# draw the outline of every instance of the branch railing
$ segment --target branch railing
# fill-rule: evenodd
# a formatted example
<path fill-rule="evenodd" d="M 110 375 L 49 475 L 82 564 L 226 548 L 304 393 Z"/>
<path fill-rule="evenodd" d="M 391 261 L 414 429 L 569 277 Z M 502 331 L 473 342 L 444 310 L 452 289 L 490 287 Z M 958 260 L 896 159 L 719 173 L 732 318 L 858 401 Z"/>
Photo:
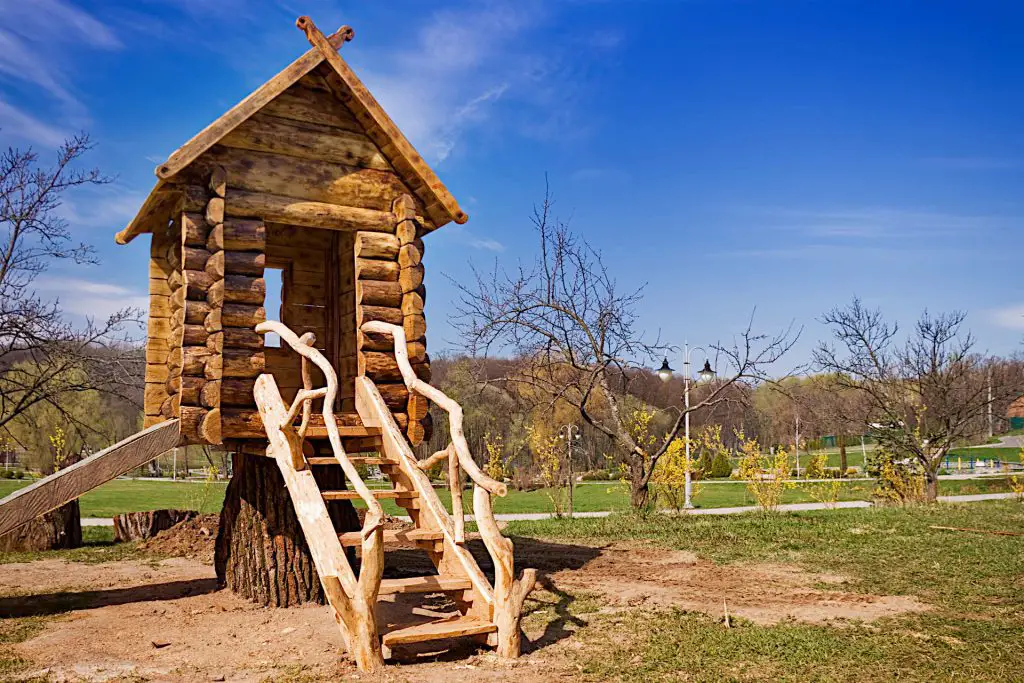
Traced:
<path fill-rule="evenodd" d="M 460 405 L 440 390 L 419 378 L 409 361 L 404 328 L 380 321 L 371 321 L 363 324 L 361 328 L 364 332 L 373 332 L 392 336 L 397 364 L 408 389 L 432 401 L 448 413 L 451 441 L 447 447 L 416 463 L 418 468 L 425 471 L 447 460 L 449 485 L 452 497 L 452 514 L 454 525 L 454 542 L 460 545 L 465 543 L 465 521 L 462 500 L 461 476 L 463 472 L 474 482 L 473 501 L 474 518 L 480 531 L 481 538 L 495 566 L 495 580 L 493 591 L 494 620 L 499 629 L 498 646 L 500 655 L 517 656 L 519 651 L 519 622 L 523 601 L 535 585 L 536 571 L 532 569 L 525 570 L 521 579 L 515 581 L 512 542 L 501 534 L 492 511 L 492 495 L 507 496 L 507 486 L 484 473 L 473 459 L 463 431 L 463 411 Z M 509 654 L 514 647 L 515 655 Z"/>
<path fill-rule="evenodd" d="M 306 333 L 301 338 L 280 322 L 268 320 L 257 325 L 255 329 L 260 334 L 275 333 L 297 353 L 301 356 L 303 388 L 298 391 L 281 424 L 281 429 L 294 429 L 294 421 L 301 407 L 302 419 L 296 431 L 298 448 L 291 448 L 291 458 L 293 469 L 300 471 L 308 467 L 301 446 L 311 418 L 313 400 L 323 399 L 322 414 L 332 451 L 347 478 L 360 498 L 368 507 L 361 532 L 363 563 L 358 581 L 365 594 L 369 588 L 376 573 L 376 587 L 371 591 L 375 600 L 383 567 L 382 534 L 377 532 L 382 528 L 384 515 L 381 505 L 364 482 L 343 448 L 334 412 L 334 404 L 338 390 L 338 379 L 335 371 L 323 354 L 313 346 L 316 337 L 311 333 Z M 312 389 L 312 374 L 310 364 L 317 366 L 325 377 L 326 387 Z M 352 597 L 355 586 L 350 586 L 342 579 L 343 588 L 348 596 Z M 377 568 L 374 558 L 379 556 L 381 566 Z M 364 587 L 364 576 L 367 583 Z"/>

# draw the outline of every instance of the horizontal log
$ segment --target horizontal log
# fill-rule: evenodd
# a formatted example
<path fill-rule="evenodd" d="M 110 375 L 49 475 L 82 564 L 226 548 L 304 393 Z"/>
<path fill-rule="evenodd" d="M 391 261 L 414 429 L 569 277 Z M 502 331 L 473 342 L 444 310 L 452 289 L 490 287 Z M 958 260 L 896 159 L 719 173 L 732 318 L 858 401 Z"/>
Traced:
<path fill-rule="evenodd" d="M 150 276 L 149 283 L 149 294 L 157 296 L 168 296 L 172 293 L 166 277 L 156 278 Z M 397 271 L 396 273 L 396 280 L 397 278 Z"/>
<path fill-rule="evenodd" d="M 202 215 L 205 209 L 209 199 L 209 192 L 206 187 L 194 184 L 183 184 L 177 186 L 180 196 L 178 204 L 178 210 L 189 213 Z"/>
<path fill-rule="evenodd" d="M 425 304 L 424 299 L 420 292 L 425 290 L 421 285 L 418 291 L 407 292 L 402 295 L 401 302 L 401 308 L 405 316 L 415 315 L 423 315 L 424 308 Z"/>
<path fill-rule="evenodd" d="M 376 382 L 394 382 L 402 379 L 398 364 L 393 354 L 381 352 L 364 352 L 362 355 L 362 362 L 363 368 L 362 373 L 374 380 Z"/>
<path fill-rule="evenodd" d="M 225 347 L 222 354 L 222 378 L 253 378 L 265 371 L 265 357 L 263 351 L 254 351 L 247 349 L 234 349 Z"/>
<path fill-rule="evenodd" d="M 233 218 L 227 218 L 222 224 L 214 226 L 207 241 L 207 247 L 209 251 L 214 252 L 221 250 L 230 251 L 264 251 L 266 246 L 266 230 L 264 222 L 260 220 Z"/>
<path fill-rule="evenodd" d="M 183 276 L 180 270 L 174 270 L 168 275 L 167 282 L 172 293 L 181 288 L 183 281 Z"/>
<path fill-rule="evenodd" d="M 311 230 L 305 227 L 269 222 L 267 226 L 267 242 L 268 248 L 272 246 L 281 247 L 296 247 L 302 249 L 310 249 L 323 250 L 329 248 L 334 237 L 334 231 Z"/>
<path fill-rule="evenodd" d="M 214 166 L 210 171 L 210 178 L 208 184 L 208 188 L 213 195 L 221 198 L 225 197 L 227 182 L 227 172 L 225 168 L 221 166 Z"/>
<path fill-rule="evenodd" d="M 222 434 L 224 438 L 249 439 L 265 439 L 266 435 L 257 409 L 233 408 L 221 405 Z M 335 414 L 340 428 L 348 427 L 361 427 L 362 423 L 358 416 L 354 414 Z M 405 413 L 394 413 L 393 415 L 400 429 L 405 430 L 408 424 L 408 419 Z M 312 424 L 322 424 L 322 418 L 314 414 Z"/>
<path fill-rule="evenodd" d="M 257 324 L 266 321 L 266 312 L 264 307 L 260 305 L 256 305 L 232 303 L 225 303 L 221 310 L 221 321 L 224 327 L 241 327 L 253 329 Z"/>
<path fill-rule="evenodd" d="M 419 231 L 418 223 L 414 220 L 408 219 L 398 221 L 396 228 L 395 233 L 398 238 L 401 245 L 405 245 L 414 242 L 417 238 Z M 398 209 L 395 209 L 396 216 L 398 213 Z"/>
<path fill-rule="evenodd" d="M 227 274 L 236 274 L 252 276 L 263 276 L 267 256 L 262 252 L 218 251 L 212 255 L 206 263 L 205 270 L 215 277 L 223 277 Z"/>
<path fill-rule="evenodd" d="M 184 284 L 186 288 L 186 298 L 194 300 L 206 300 L 207 294 L 214 282 L 214 278 L 202 270 L 183 270 Z"/>
<path fill-rule="evenodd" d="M 170 374 L 167 379 L 164 385 L 169 395 L 179 394 L 181 389 L 182 379 L 180 374 Z"/>
<path fill-rule="evenodd" d="M 188 300 L 183 307 L 177 308 L 172 317 L 172 323 L 177 326 L 186 324 L 193 325 L 202 325 L 211 308 L 206 301 L 202 301 Z"/>
<path fill-rule="evenodd" d="M 180 396 L 177 394 L 167 396 L 160 406 L 160 415 L 165 418 L 169 419 L 177 417 L 180 411 Z"/>
<path fill-rule="evenodd" d="M 156 317 L 165 318 L 171 317 L 171 312 L 170 297 L 161 295 L 150 295 L 149 300 L 149 317 L 154 318 Z"/>
<path fill-rule="evenodd" d="M 411 420 L 417 421 L 429 414 L 429 401 L 421 395 L 411 391 L 407 401 L 406 411 Z"/>
<path fill-rule="evenodd" d="M 224 346 L 224 335 L 222 331 L 216 331 L 211 333 L 210 333 L 207 339 L 206 344 L 207 349 L 214 355 L 218 355 L 222 353 Z"/>
<path fill-rule="evenodd" d="M 373 306 L 364 306 L 358 306 L 357 311 L 360 319 L 359 324 L 371 321 L 381 321 L 397 325 L 402 325 L 405 318 L 400 308 Z"/>
<path fill-rule="evenodd" d="M 397 282 L 399 278 L 399 265 L 394 261 L 363 258 L 357 258 L 356 263 L 355 277 L 359 280 L 369 280 L 390 281 Z"/>
<path fill-rule="evenodd" d="M 207 380 L 202 387 L 200 394 L 200 404 L 204 407 L 209 409 L 221 406 L 221 390 L 222 380 Z"/>
<path fill-rule="evenodd" d="M 204 386 L 208 382 L 204 377 L 188 376 L 182 376 L 181 379 L 179 392 L 181 405 L 190 406 L 196 406 L 200 405 L 200 395 Z"/>
<path fill-rule="evenodd" d="M 265 221 L 285 223 L 309 227 L 338 230 L 389 232 L 393 227 L 393 216 L 389 213 L 371 209 L 365 209 L 304 200 L 278 195 L 251 192 L 229 188 L 226 209 L 228 215 L 238 217 L 260 218 Z"/>
<path fill-rule="evenodd" d="M 200 436 L 204 442 L 218 445 L 222 443 L 222 429 L 220 411 L 218 408 L 212 408 L 204 417 L 200 430 Z"/>
<path fill-rule="evenodd" d="M 384 400 L 386 405 L 392 410 L 405 411 L 409 398 L 409 392 L 404 383 L 377 383 L 376 387 Z"/>
<path fill-rule="evenodd" d="M 201 434 L 201 427 L 204 419 L 208 411 L 202 407 L 182 406 L 180 410 L 180 421 L 179 425 L 180 433 L 191 443 L 201 443 L 204 441 Z"/>
<path fill-rule="evenodd" d="M 152 317 L 148 319 L 147 330 L 147 336 L 150 338 L 169 339 L 171 334 L 171 322 L 169 318 L 154 318 Z"/>
<path fill-rule="evenodd" d="M 398 255 L 399 247 L 398 239 L 395 235 L 382 232 L 361 232 L 356 233 L 354 244 L 354 254 L 356 258 L 369 259 L 396 260 Z"/>
<path fill-rule="evenodd" d="M 400 269 L 399 278 L 399 282 L 403 292 L 410 292 L 415 290 L 423 284 L 424 272 L 424 266 L 421 264 L 413 267 Z"/>
<path fill-rule="evenodd" d="M 356 281 L 356 303 L 363 305 L 370 305 L 390 307 L 401 307 L 403 302 L 403 294 L 400 286 L 397 282 L 377 281 Z"/>
<path fill-rule="evenodd" d="M 165 340 L 159 340 L 151 339 L 147 341 L 146 350 L 146 360 L 147 364 L 166 364 L 168 359 L 169 352 L 169 348 Z"/>
<path fill-rule="evenodd" d="M 398 256 L 398 263 L 401 268 L 407 268 L 419 265 L 422 261 L 422 241 L 401 245 Z"/>
<path fill-rule="evenodd" d="M 203 376 L 206 362 L 212 355 L 205 346 L 187 346 L 182 348 L 182 365 L 181 374 L 184 376 Z"/>
<path fill-rule="evenodd" d="M 162 252 L 158 258 L 150 258 L 149 263 L 149 277 L 153 280 L 166 280 L 173 269 L 167 261 L 165 256 Z"/>
<path fill-rule="evenodd" d="M 161 383 L 166 382 L 170 370 L 166 364 L 147 364 L 145 371 L 145 382 L 150 383 Z"/>
<path fill-rule="evenodd" d="M 209 226 L 202 215 L 195 213 L 183 213 L 181 223 L 183 244 L 188 247 L 206 247 L 210 230 Z"/>
<path fill-rule="evenodd" d="M 183 265 L 186 270 L 204 270 L 211 254 L 204 247 L 192 247 L 186 246 L 182 248 L 182 259 Z"/>
<path fill-rule="evenodd" d="M 207 161 L 223 163 L 230 171 L 232 188 L 342 206 L 389 211 L 392 197 L 405 189 L 401 180 L 394 172 L 261 152 L 245 151 L 217 145 L 204 155 Z"/>
<path fill-rule="evenodd" d="M 220 381 L 219 396 L 219 405 L 237 407 L 251 406 L 255 405 L 253 390 L 255 379 L 226 378 Z"/>
<path fill-rule="evenodd" d="M 345 106 L 339 107 L 337 100 L 331 92 L 305 87 L 301 82 L 292 86 L 272 100 L 261 109 L 261 113 L 291 120 L 340 128 L 356 132 L 362 132 L 363 128 Z"/>
<path fill-rule="evenodd" d="M 223 376 L 223 355 L 220 353 L 211 355 L 205 364 L 204 371 L 204 375 L 207 380 L 220 380 Z"/>
<path fill-rule="evenodd" d="M 225 198 L 221 197 L 215 197 L 210 199 L 206 207 L 205 218 L 207 224 L 212 225 L 222 224 L 224 220 L 225 210 Z"/>
<path fill-rule="evenodd" d="M 176 270 L 180 269 L 181 265 L 181 252 L 182 246 L 177 243 L 172 243 L 166 246 L 164 257 L 166 262 L 171 269 Z"/>
<path fill-rule="evenodd" d="M 194 346 L 205 346 L 208 340 L 209 334 L 203 325 L 187 324 L 183 326 L 183 334 L 182 341 L 183 345 L 187 347 Z"/>
<path fill-rule="evenodd" d="M 263 349 L 264 344 L 264 340 L 263 336 L 257 333 L 252 328 L 224 327 L 222 332 L 220 333 L 223 337 L 223 348 Z"/>
<path fill-rule="evenodd" d="M 423 339 L 426 334 L 426 323 L 424 315 L 405 315 L 402 324 L 407 340 L 417 341 Z"/>
<path fill-rule="evenodd" d="M 253 305 L 262 305 L 264 301 L 266 292 L 264 279 L 240 275 L 227 275 L 222 279 L 216 281 L 210 288 L 207 300 L 212 306 L 219 306 L 226 303 L 239 303 Z"/>
<path fill-rule="evenodd" d="M 374 143 L 364 134 L 284 120 L 275 117 L 255 114 L 219 141 L 222 146 L 255 151 L 276 153 L 294 157 L 326 161 L 354 166 L 390 170 L 390 164 Z"/>

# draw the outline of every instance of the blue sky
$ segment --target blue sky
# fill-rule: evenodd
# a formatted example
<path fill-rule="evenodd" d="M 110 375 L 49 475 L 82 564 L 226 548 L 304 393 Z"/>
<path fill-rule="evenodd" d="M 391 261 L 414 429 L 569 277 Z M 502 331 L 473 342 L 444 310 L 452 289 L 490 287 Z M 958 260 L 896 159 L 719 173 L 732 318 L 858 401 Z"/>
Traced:
<path fill-rule="evenodd" d="M 112 236 L 131 217 L 154 182 L 153 168 L 188 138 L 309 47 L 293 20 L 307 13 L 326 31 L 351 23 L 357 38 L 342 49 L 349 61 L 470 214 L 470 222 L 435 232 L 427 242 L 428 334 L 433 350 L 459 347 L 447 322 L 454 290 L 444 275 L 464 280 L 470 267 L 531 257 L 535 242 L 527 218 L 548 174 L 561 213 L 602 252 L 623 288 L 647 284 L 640 312 L 643 325 L 673 342 L 707 343 L 730 338 L 757 308 L 757 327 L 771 332 L 793 321 L 807 329 L 791 361 L 802 362 L 825 332 L 815 317 L 857 294 L 907 325 L 924 310 L 966 309 L 981 350 L 1003 354 L 1018 351 L 1024 338 L 1024 182 L 1024 2 L 707 1 L 384 2 L 141 0 L 0 2 L 0 144 L 35 147 L 45 156 L 67 133 L 89 130 L 98 146 L 90 161 L 118 178 L 113 185 L 71 197 L 64 210 L 79 236 L 99 246 L 102 267 L 54 269 L 39 284 L 74 313 L 103 314 L 125 303 L 145 303 L 147 238 L 116 248 Z"/>

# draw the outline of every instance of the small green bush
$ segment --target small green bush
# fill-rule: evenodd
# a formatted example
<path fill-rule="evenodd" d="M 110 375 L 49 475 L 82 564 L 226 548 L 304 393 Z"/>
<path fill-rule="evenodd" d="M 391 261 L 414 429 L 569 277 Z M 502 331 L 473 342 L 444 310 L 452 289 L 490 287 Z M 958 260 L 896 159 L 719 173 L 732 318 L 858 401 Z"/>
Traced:
<path fill-rule="evenodd" d="M 711 466 L 710 475 L 713 478 L 727 478 L 731 476 L 733 467 L 730 460 L 725 453 L 719 452 L 714 459 Z"/>
<path fill-rule="evenodd" d="M 6 479 L 13 479 L 15 475 L 15 471 L 13 470 L 4 470 L 2 473 L 2 477 Z"/>

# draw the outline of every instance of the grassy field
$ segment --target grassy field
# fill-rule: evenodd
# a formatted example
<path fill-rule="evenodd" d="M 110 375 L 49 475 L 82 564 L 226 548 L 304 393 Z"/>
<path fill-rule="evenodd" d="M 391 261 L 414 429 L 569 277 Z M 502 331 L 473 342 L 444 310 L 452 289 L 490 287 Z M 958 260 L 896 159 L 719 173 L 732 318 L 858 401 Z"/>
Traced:
<path fill-rule="evenodd" d="M 1024 538 L 935 530 L 932 525 L 1019 531 L 1024 525 L 1024 505 L 1013 502 L 993 502 L 959 506 L 947 505 L 902 509 L 883 508 L 810 513 L 681 518 L 617 516 L 607 518 L 510 523 L 507 534 L 596 543 L 638 540 L 692 552 L 720 563 L 783 562 L 850 578 L 842 590 L 889 595 L 915 595 L 932 607 L 923 613 L 886 618 L 867 624 L 848 622 L 833 626 L 788 622 L 761 627 L 739 619 L 726 629 L 721 619 L 676 609 L 637 609 L 605 615 L 587 615 L 587 626 L 578 633 L 583 642 L 573 655 L 583 680 L 676 681 L 768 680 L 781 681 L 947 681 L 962 680 L 1019 681 L 1024 670 L 1024 600 L 1020 591 L 1024 572 Z"/>
<path fill-rule="evenodd" d="M 133 480 L 114 480 L 81 497 L 81 514 L 85 517 L 111 517 L 117 513 L 167 508 L 194 509 L 206 512 L 218 512 L 221 507 L 226 486 L 224 482 L 199 483 Z M 628 509 L 628 488 L 619 482 L 583 483 L 576 488 L 575 511 L 623 511 Z M 695 504 L 699 507 L 723 507 L 755 504 L 742 482 L 698 483 Z M 495 501 L 494 508 L 497 513 L 543 513 L 552 511 L 551 501 L 545 489 L 526 492 L 510 490 L 507 497 Z M 945 480 L 940 483 L 940 493 L 946 495 L 1010 491 L 1007 479 L 1000 477 L 974 480 Z M 875 484 L 868 481 L 843 482 L 839 494 L 839 500 L 869 500 Z M 789 503 L 814 501 L 810 484 L 799 484 L 784 493 L 783 502 Z M 5 496 L 28 482 L 0 480 L 0 497 Z M 382 505 L 388 514 L 405 514 L 393 501 L 385 500 Z M 445 505 L 450 505 L 450 495 L 446 488 L 437 491 Z M 467 512 L 471 510 L 470 496 L 465 499 Z"/>

